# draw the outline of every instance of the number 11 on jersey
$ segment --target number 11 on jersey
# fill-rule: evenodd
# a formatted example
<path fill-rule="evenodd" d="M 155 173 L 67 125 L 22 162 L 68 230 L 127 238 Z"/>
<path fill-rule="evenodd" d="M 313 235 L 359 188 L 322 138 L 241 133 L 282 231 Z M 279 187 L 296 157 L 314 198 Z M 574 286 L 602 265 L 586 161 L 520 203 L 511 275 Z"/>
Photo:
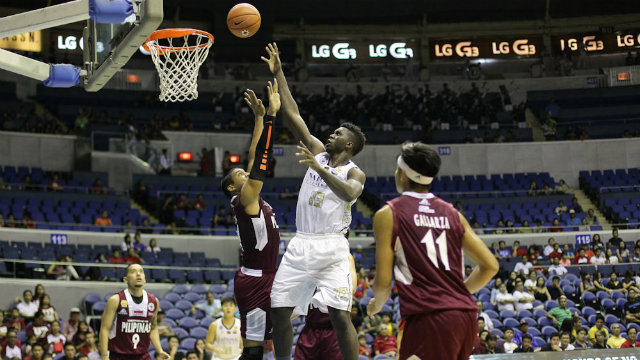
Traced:
<path fill-rule="evenodd" d="M 424 243 L 426 247 L 428 257 L 435 267 L 439 269 L 438 256 L 435 245 L 436 243 L 438 246 L 438 251 L 442 262 L 445 268 L 448 272 L 450 269 L 448 257 L 446 237 L 446 232 L 444 229 L 441 233 L 436 239 L 434 243 L 434 240 L 432 230 L 429 230 L 425 235 L 421 241 L 421 243 Z"/>

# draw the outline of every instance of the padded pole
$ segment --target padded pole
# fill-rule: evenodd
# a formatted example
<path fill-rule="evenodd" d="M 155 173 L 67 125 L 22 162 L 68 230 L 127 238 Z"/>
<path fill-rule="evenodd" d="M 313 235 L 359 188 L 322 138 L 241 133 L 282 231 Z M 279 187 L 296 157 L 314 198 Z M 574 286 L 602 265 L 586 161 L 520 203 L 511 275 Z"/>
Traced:
<path fill-rule="evenodd" d="M 35 60 L 0 48 L 0 68 L 9 71 L 41 81 L 48 79 L 50 75 L 50 65 L 37 60 Z"/>

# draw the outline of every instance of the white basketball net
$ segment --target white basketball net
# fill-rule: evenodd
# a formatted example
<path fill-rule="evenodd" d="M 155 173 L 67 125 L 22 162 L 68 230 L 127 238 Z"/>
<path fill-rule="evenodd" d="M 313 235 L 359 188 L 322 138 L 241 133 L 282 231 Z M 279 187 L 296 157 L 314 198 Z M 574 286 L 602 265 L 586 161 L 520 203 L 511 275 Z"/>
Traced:
<path fill-rule="evenodd" d="M 167 102 L 180 102 L 193 100 L 198 97 L 197 84 L 198 71 L 206 58 L 212 43 L 211 39 L 205 35 L 195 33 L 181 37 L 161 39 L 163 43 L 161 46 L 157 41 L 149 41 L 147 45 L 151 53 L 152 59 L 158 72 L 160 81 L 160 91 L 159 100 Z M 174 42 L 182 44 L 178 46 L 173 46 Z"/>

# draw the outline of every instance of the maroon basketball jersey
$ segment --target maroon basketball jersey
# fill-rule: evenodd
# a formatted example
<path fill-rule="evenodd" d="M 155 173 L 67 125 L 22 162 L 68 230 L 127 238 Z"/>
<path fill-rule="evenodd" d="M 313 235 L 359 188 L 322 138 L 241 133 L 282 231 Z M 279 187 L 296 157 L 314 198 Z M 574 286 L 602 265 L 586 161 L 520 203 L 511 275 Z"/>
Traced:
<path fill-rule="evenodd" d="M 248 215 L 240 201 L 240 195 L 235 195 L 231 201 L 231 207 L 236 219 L 238 233 L 240 237 L 242 252 L 242 266 L 252 269 L 261 270 L 267 272 L 276 272 L 277 264 L 280 242 L 280 236 L 274 213 L 272 207 L 260 197 L 259 202 L 260 211 L 258 215 Z"/>
<path fill-rule="evenodd" d="M 152 319 L 157 309 L 157 304 L 156 297 L 152 294 L 143 291 L 143 298 L 141 304 L 136 304 L 133 300 L 127 288 L 126 289 L 117 294 L 119 298 L 119 302 L 114 321 L 109 334 L 108 348 L 111 353 L 131 355 L 135 355 L 148 353 L 150 341 L 150 335 Z"/>
<path fill-rule="evenodd" d="M 469 310 L 476 310 L 476 305 L 463 280 L 462 238 L 465 230 L 460 220 L 458 211 L 450 204 L 430 193 L 406 192 L 386 203 L 392 208 L 394 225 L 392 243 L 395 255 L 394 273 L 400 298 L 400 309 L 403 319 L 411 315 L 448 309 Z"/>
<path fill-rule="evenodd" d="M 321 312 L 317 307 L 310 307 L 306 316 L 305 323 L 305 327 L 312 329 L 333 329 L 329 314 Z"/>

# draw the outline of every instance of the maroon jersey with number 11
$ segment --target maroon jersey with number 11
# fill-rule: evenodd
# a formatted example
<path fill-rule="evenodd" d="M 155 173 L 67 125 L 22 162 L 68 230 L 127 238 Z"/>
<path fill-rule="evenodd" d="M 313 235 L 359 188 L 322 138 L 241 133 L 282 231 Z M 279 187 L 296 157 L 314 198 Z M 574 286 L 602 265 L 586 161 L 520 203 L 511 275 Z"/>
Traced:
<path fill-rule="evenodd" d="M 400 311 L 403 319 L 413 315 L 443 310 L 476 310 L 475 302 L 464 284 L 463 273 L 462 239 L 465 231 L 459 217 L 458 211 L 450 204 L 430 193 L 405 192 L 387 203 L 393 211 L 394 227 L 392 241 L 395 257 L 394 272 L 400 299 Z"/>

